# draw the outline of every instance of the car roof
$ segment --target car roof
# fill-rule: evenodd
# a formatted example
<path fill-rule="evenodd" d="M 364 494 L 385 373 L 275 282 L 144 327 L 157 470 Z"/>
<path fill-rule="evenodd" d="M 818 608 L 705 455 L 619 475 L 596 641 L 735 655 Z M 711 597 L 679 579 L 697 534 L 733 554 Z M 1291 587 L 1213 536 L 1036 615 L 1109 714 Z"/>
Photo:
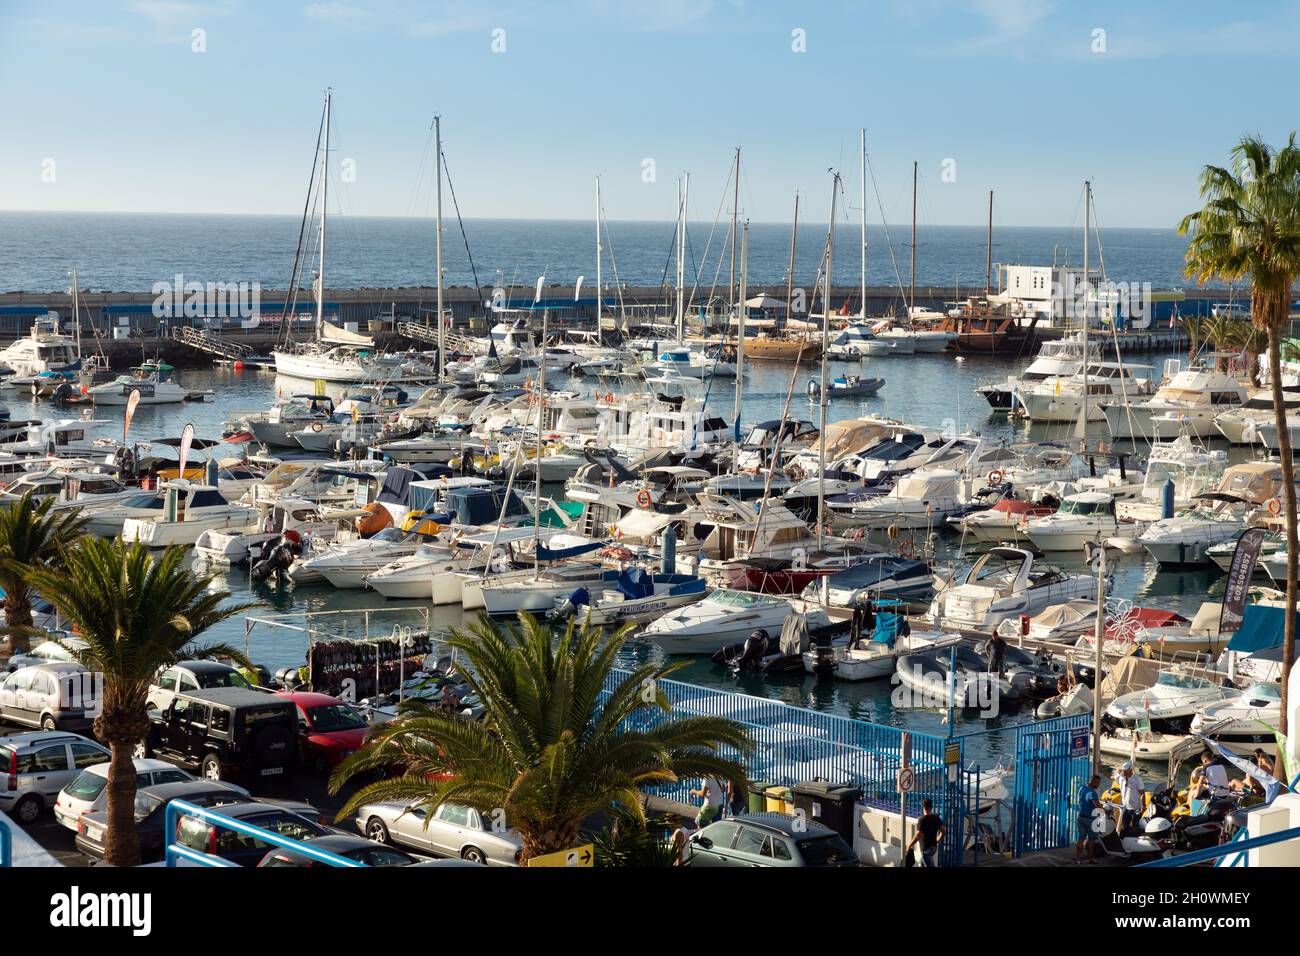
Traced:
<path fill-rule="evenodd" d="M 154 758 L 133 758 L 133 766 L 136 773 L 152 772 L 163 770 L 177 770 L 182 769 L 169 762 Z M 95 764 L 85 770 L 99 776 L 107 777 L 108 773 L 109 761 L 103 763 Z"/>
<path fill-rule="evenodd" d="M 51 661 L 26 666 L 18 669 L 15 673 L 30 670 L 42 671 L 52 673 L 77 671 L 75 672 L 87 671 L 81 663 L 73 661 Z"/>
<path fill-rule="evenodd" d="M 233 797 L 247 799 L 243 790 L 231 785 L 217 781 L 193 780 L 161 784 L 143 788 L 139 792 L 148 794 L 162 800 L 183 799 L 205 794 L 228 794 Z"/>
<path fill-rule="evenodd" d="M 790 837 L 822 837 L 836 833 L 832 829 L 814 821 L 805 818 L 774 812 L 763 812 L 732 818 L 728 822 L 759 828 Z"/>
<path fill-rule="evenodd" d="M 0 736 L 0 746 L 14 748 L 42 745 L 55 742 L 63 742 L 74 743 L 78 742 L 91 743 L 101 747 L 104 746 L 83 736 L 63 731 L 31 731 L 33 732 L 18 733 L 4 736 Z"/>
<path fill-rule="evenodd" d="M 176 695 L 181 698 L 185 698 L 233 707 L 258 706 L 282 702 L 283 699 L 274 694 L 242 687 L 222 687 L 201 690 L 187 691 Z"/>
<path fill-rule="evenodd" d="M 210 660 L 184 660 L 174 663 L 173 667 L 185 669 L 193 673 L 206 673 L 219 672 L 224 673 L 237 670 L 231 665 L 220 661 Z"/>
<path fill-rule="evenodd" d="M 340 699 L 327 694 L 302 691 L 276 691 L 274 696 L 291 701 L 296 704 L 305 708 L 310 708 L 325 705 L 331 705 L 345 703 Z"/>
<path fill-rule="evenodd" d="M 236 818 L 274 812 L 288 814 L 294 816 L 301 816 L 293 810 L 283 806 L 279 806 L 275 804 L 252 801 L 226 806 L 217 811 L 225 815 Z"/>

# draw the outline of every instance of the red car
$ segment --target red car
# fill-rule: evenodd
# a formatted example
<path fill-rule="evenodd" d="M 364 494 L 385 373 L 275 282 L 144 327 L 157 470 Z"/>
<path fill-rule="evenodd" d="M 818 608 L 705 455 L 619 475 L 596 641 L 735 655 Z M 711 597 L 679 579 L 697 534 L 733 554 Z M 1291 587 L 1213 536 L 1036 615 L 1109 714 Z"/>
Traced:
<path fill-rule="evenodd" d="M 298 709 L 302 763 L 322 774 L 327 774 L 342 760 L 360 748 L 371 726 L 354 707 L 335 697 L 319 693 L 281 691 L 276 695 L 292 701 Z"/>

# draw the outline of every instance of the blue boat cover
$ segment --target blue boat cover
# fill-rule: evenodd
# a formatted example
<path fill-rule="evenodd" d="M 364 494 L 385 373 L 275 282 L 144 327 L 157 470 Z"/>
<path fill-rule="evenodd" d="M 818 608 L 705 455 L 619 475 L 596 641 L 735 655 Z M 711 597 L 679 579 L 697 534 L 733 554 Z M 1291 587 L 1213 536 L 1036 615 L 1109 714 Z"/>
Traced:
<path fill-rule="evenodd" d="M 897 637 L 903 619 L 902 615 L 889 611 L 878 611 L 875 616 L 876 626 L 871 638 L 872 642 L 885 644 L 892 647 Z"/>
<path fill-rule="evenodd" d="M 1233 635 L 1228 645 L 1229 650 L 1248 654 L 1257 651 L 1281 645 L 1284 638 L 1284 619 L 1285 609 L 1281 607 L 1252 604 L 1246 606 L 1244 616 L 1240 627 Z M 1300 623 L 1300 614 L 1297 619 Z"/>
<path fill-rule="evenodd" d="M 564 560 L 584 554 L 604 546 L 604 541 L 591 541 L 570 548 L 558 549 L 550 549 L 543 543 L 539 542 L 537 548 L 537 558 L 541 561 L 551 561 Z"/>
<path fill-rule="evenodd" d="M 626 569 L 619 575 L 618 588 L 629 600 L 636 600 L 652 596 L 654 592 L 654 577 L 641 568 L 632 567 Z"/>

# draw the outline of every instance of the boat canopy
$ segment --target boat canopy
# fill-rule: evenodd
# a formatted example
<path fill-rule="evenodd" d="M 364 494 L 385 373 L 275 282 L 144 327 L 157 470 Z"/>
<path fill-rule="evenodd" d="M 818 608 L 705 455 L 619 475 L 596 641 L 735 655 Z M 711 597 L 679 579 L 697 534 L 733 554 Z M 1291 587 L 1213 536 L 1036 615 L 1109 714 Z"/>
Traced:
<path fill-rule="evenodd" d="M 868 589 L 883 581 L 895 578 L 908 578 L 928 574 L 928 569 L 924 562 L 886 555 L 870 556 L 864 561 L 826 576 L 827 585 L 833 589 Z"/>
<path fill-rule="evenodd" d="M 1121 657 L 1107 674 L 1101 685 L 1099 705 L 1103 707 L 1123 695 L 1147 689 L 1155 685 L 1163 666 L 1159 661 L 1131 656 Z"/>
<path fill-rule="evenodd" d="M 889 424 L 862 419 L 846 419 L 826 425 L 826 454 L 829 460 L 864 448 L 871 442 L 890 432 L 893 428 Z"/>
<path fill-rule="evenodd" d="M 1280 645 L 1283 641 L 1284 634 L 1285 608 L 1281 606 L 1256 604 L 1246 605 L 1242 622 L 1239 628 L 1233 635 L 1228 645 L 1229 650 L 1246 654 Z"/>
<path fill-rule="evenodd" d="M 536 556 L 539 561 L 556 561 L 565 560 L 585 554 L 603 546 L 605 542 L 591 539 L 583 540 L 573 535 L 556 535 L 555 538 L 561 539 L 564 544 L 574 541 L 580 542 L 566 547 L 552 549 L 539 540 L 536 550 Z"/>
<path fill-rule="evenodd" d="M 374 340 L 369 336 L 353 332 L 329 322 L 322 322 L 320 338 L 325 342 L 367 348 L 374 348 Z"/>

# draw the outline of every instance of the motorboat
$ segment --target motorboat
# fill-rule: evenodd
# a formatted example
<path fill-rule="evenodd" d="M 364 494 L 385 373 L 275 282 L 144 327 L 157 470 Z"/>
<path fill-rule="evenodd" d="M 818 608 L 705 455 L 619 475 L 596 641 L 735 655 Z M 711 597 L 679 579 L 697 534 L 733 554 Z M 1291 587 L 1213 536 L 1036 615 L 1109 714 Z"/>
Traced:
<path fill-rule="evenodd" d="M 900 633 L 904 606 L 884 601 L 876 610 L 875 626 L 870 636 L 849 643 L 812 646 L 801 654 L 805 672 L 819 676 L 831 676 L 839 680 L 856 681 L 883 678 L 895 673 L 897 662 L 903 656 L 921 654 L 959 643 L 960 635 L 936 631 L 909 630 L 906 634 Z"/>
<path fill-rule="evenodd" d="M 17 380 L 46 371 L 76 370 L 80 361 L 80 347 L 76 339 L 61 332 L 58 313 L 47 312 L 45 316 L 37 317 L 33 322 L 29 334 L 0 351 L 0 363 L 12 371 L 12 376 L 5 384 L 12 384 Z"/>
<path fill-rule="evenodd" d="M 1219 412 L 1214 419 L 1214 427 L 1220 435 L 1234 445 L 1255 445 L 1260 440 L 1257 430 L 1260 425 L 1274 425 L 1276 418 L 1275 406 L 1271 388 L 1254 391 L 1242 405 Z M 1300 411 L 1300 394 L 1293 390 L 1283 391 L 1283 407 L 1290 417 Z"/>
<path fill-rule="evenodd" d="M 575 613 L 580 623 L 604 626 L 647 622 L 670 610 L 698 602 L 708 595 L 708 589 L 704 580 L 696 575 L 672 573 L 654 573 L 635 566 L 606 574 L 604 586 L 598 589 L 581 588 L 566 597 L 555 599 L 554 617 L 561 618 Z"/>
<path fill-rule="evenodd" d="M 1101 492 L 1086 492 L 1065 497 L 1056 513 L 1027 520 L 1022 531 L 1039 551 L 1081 551 L 1088 542 L 1102 542 L 1117 538 L 1137 538 L 1146 525 L 1133 519 L 1121 518 L 1116 514 L 1114 496 Z"/>
<path fill-rule="evenodd" d="M 976 388 L 976 392 L 984 397 L 992 408 L 999 410 L 1010 410 L 1014 407 L 1016 391 L 1051 378 L 1067 378 L 1078 373 L 1084 364 L 1085 348 L 1083 332 L 1062 338 L 1043 342 L 1035 359 L 1022 373 L 1008 377 L 1000 382 L 984 384 Z M 1087 356 L 1094 360 L 1100 360 L 1100 347 L 1095 341 L 1087 345 Z"/>
<path fill-rule="evenodd" d="M 948 524 L 963 535 L 979 542 L 996 543 L 1015 540 L 1024 536 L 1026 522 L 1054 514 L 1056 508 L 1010 497 L 1005 497 L 989 508 L 948 517 Z"/>
<path fill-rule="evenodd" d="M 247 527 L 206 530 L 195 541 L 195 556 L 212 564 L 244 564 L 267 543 L 291 531 L 300 538 L 308 536 L 324 546 L 346 531 L 351 521 L 366 513 L 359 508 L 327 510 L 318 503 L 304 499 L 278 498 L 256 502 L 256 518 Z"/>
<path fill-rule="evenodd" d="M 1200 669 L 1178 664 L 1160 671 L 1154 685 L 1148 688 L 1119 696 L 1106 708 L 1103 727 L 1143 725 L 1139 728 L 1165 734 L 1186 734 L 1195 715 L 1206 706 L 1238 695 L 1234 688 L 1224 685 Z"/>
<path fill-rule="evenodd" d="M 873 395 L 886 384 L 883 378 L 852 375 L 840 375 L 833 378 L 827 390 L 828 399 L 848 397 L 860 397 Z M 814 400 L 821 394 L 821 383 L 816 379 L 809 379 L 808 396 Z"/>
<path fill-rule="evenodd" d="M 366 576 L 363 584 L 388 599 L 426 600 L 438 604 L 459 604 L 461 591 L 459 580 L 454 580 L 454 588 L 446 592 L 436 587 L 437 580 L 454 572 L 471 570 L 480 567 L 483 559 L 473 547 L 453 547 L 439 540 L 432 543 L 421 543 L 414 553 L 397 559 Z"/>
<path fill-rule="evenodd" d="M 446 545 L 448 556 L 453 552 L 446 538 L 438 536 L 443 526 L 421 515 L 404 523 L 404 528 L 389 526 L 366 538 L 354 538 L 333 544 L 302 562 L 302 573 L 289 575 L 298 584 L 318 575 L 334 587 L 341 589 L 359 589 L 365 587 L 367 577 L 401 557 L 413 554 L 423 545 L 438 542 Z"/>
<path fill-rule="evenodd" d="M 861 557 L 848 567 L 813 581 L 803 589 L 802 596 L 807 602 L 852 609 L 868 599 L 875 601 L 894 599 L 905 601 L 929 601 L 934 591 L 934 576 L 926 562 L 887 554 L 875 554 Z"/>
<path fill-rule="evenodd" d="M 124 406 L 130 401 L 133 394 L 139 394 L 138 403 L 144 405 L 180 403 L 187 398 L 188 393 L 173 377 L 174 369 L 171 365 L 158 361 L 144 363 L 112 381 L 90 387 L 86 394 L 94 404 L 105 406 Z"/>
<path fill-rule="evenodd" d="M 1072 574 L 1055 567 L 1037 562 L 1032 551 L 1024 548 L 999 546 L 991 549 L 974 563 L 960 583 L 941 590 L 931 605 L 928 615 L 934 626 L 944 629 L 989 632 L 1006 620 L 1024 615 L 1032 617 L 1049 606 L 1077 599 L 1096 599 L 1097 579 L 1089 574 Z"/>
<path fill-rule="evenodd" d="M 863 559 L 859 552 L 824 551 L 808 553 L 804 558 L 749 558 L 729 562 L 723 570 L 721 584 L 740 590 L 772 594 L 798 594 L 814 582 L 853 565 Z"/>
<path fill-rule="evenodd" d="M 904 337 L 887 338 L 876 333 L 868 324 L 855 322 L 840 331 L 828 344 L 827 356 L 831 358 L 844 359 L 854 359 L 870 356 L 894 354 L 910 354 L 914 349 L 915 341 Z"/>
<path fill-rule="evenodd" d="M 646 638 L 655 642 L 668 654 L 710 655 L 725 645 L 741 642 L 755 630 L 765 630 L 770 634 L 779 634 L 787 618 L 796 612 L 787 598 L 717 588 L 701 601 L 665 613 L 650 623 L 644 633 Z M 806 615 L 810 627 L 825 626 L 831 622 L 825 611 L 815 611 Z"/>
<path fill-rule="evenodd" d="M 930 649 L 922 652 L 900 655 L 895 662 L 896 682 L 912 693 L 903 698 L 912 707 L 930 708 L 951 706 L 984 710 L 995 708 L 998 703 L 1018 703 L 1021 699 L 1020 690 L 1011 678 L 990 671 L 987 659 L 966 645 L 956 644 L 951 647 Z"/>
<path fill-rule="evenodd" d="M 1201 438 L 1216 435 L 1215 419 L 1222 413 L 1244 405 L 1249 399 L 1247 389 L 1236 376 L 1218 370 L 1216 366 L 1220 358 L 1237 357 L 1235 353 L 1212 353 L 1202 356 L 1201 362 L 1184 370 L 1179 359 L 1169 359 L 1165 366 L 1165 381 L 1151 396 L 1135 401 L 1108 402 L 1101 405 L 1111 436 L 1116 439 L 1165 440 L 1177 438 L 1181 433 Z"/>
<path fill-rule="evenodd" d="M 835 510 L 836 519 L 848 524 L 873 528 L 921 529 L 945 524 L 947 518 L 965 510 L 970 500 L 960 474 L 954 470 L 943 468 L 917 470 L 898 480 L 887 494 L 865 498 L 853 504 L 851 510 Z"/>
<path fill-rule="evenodd" d="M 568 535 L 552 537 L 551 542 L 562 546 L 553 553 L 545 543 L 538 545 L 539 554 L 538 567 L 491 573 L 480 582 L 483 610 L 492 617 L 509 617 L 523 611 L 535 614 L 543 614 L 555 608 L 557 599 L 571 599 L 577 589 L 603 589 L 607 582 L 606 570 L 600 562 L 574 560 L 578 553 L 585 553 L 601 546 L 603 542 Z M 558 560 L 549 561 L 557 552 L 565 555 Z"/>
<path fill-rule="evenodd" d="M 163 485 L 149 516 L 124 518 L 121 528 L 122 541 L 140 543 L 153 549 L 174 546 L 193 546 L 205 531 L 245 527 L 257 518 L 257 508 L 229 502 L 216 487 L 191 483 L 183 479 L 176 479 Z"/>
<path fill-rule="evenodd" d="M 1222 478 L 1227 464 L 1227 456 L 1223 451 L 1206 449 L 1187 436 L 1181 436 L 1173 441 L 1153 443 L 1140 492 L 1131 498 L 1117 501 L 1116 512 L 1119 517 L 1150 522 L 1166 517 L 1166 484 L 1173 482 L 1173 510 L 1189 506 L 1199 494 L 1215 490 Z"/>
<path fill-rule="evenodd" d="M 323 423 L 328 421 L 333 410 L 333 401 L 328 395 L 314 394 L 302 394 L 280 399 L 268 410 L 244 415 L 241 420 L 256 441 L 269 447 L 297 448 L 298 444 L 292 434 L 318 422 Z"/>
<path fill-rule="evenodd" d="M 1239 694 L 1205 705 L 1193 718 L 1189 729 L 1192 734 L 1203 735 L 1241 755 L 1251 755 L 1257 748 L 1276 754 L 1277 738 L 1275 730 L 1281 719 L 1281 688 L 1279 682 L 1255 681 Z"/>
<path fill-rule="evenodd" d="M 1120 362 L 1098 362 L 1090 361 L 1084 370 L 1068 376 L 1052 376 L 1034 384 L 1016 387 L 1015 400 L 1033 422 L 1077 423 L 1083 414 L 1085 402 L 1087 406 L 1087 421 L 1101 421 L 1106 417 L 1101 405 L 1111 399 L 1127 400 L 1151 393 L 1150 379 L 1132 375 L 1133 365 Z"/>

